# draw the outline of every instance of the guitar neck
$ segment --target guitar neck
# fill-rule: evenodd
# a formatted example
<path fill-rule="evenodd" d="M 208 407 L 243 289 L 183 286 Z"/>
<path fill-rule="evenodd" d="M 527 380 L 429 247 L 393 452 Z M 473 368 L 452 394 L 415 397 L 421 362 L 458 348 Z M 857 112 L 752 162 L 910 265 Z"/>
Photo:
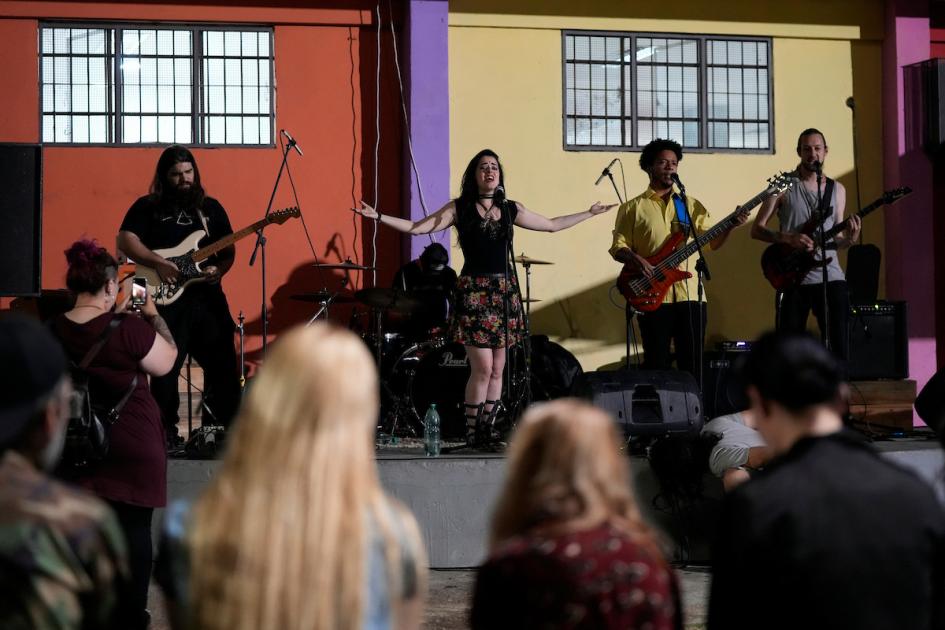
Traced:
<path fill-rule="evenodd" d="M 192 256 L 193 262 L 201 262 L 212 256 L 236 242 L 264 227 L 271 222 L 269 218 L 264 218 L 238 231 L 226 236 L 211 244 L 195 251 Z"/>
<path fill-rule="evenodd" d="M 697 238 L 691 241 L 667 258 L 667 263 L 673 266 L 677 266 L 689 257 L 705 244 L 717 238 L 730 228 L 739 214 L 752 209 L 771 194 L 771 190 L 767 188 L 741 205 L 733 212 Z"/>
<path fill-rule="evenodd" d="M 880 198 L 857 212 L 856 215 L 861 218 L 865 217 L 872 212 L 885 204 L 885 198 Z M 835 225 L 824 233 L 824 239 L 830 239 L 834 237 L 842 231 L 845 230 L 849 223 L 849 218 Z"/>

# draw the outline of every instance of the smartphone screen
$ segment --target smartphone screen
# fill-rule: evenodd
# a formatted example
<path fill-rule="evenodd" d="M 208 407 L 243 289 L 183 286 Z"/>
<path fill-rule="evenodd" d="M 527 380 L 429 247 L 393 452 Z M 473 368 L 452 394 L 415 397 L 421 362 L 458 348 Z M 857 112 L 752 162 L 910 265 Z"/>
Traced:
<path fill-rule="evenodd" d="M 132 300 L 132 306 L 141 306 L 146 303 L 147 295 L 147 280 L 144 278 L 136 277 L 133 279 Z"/>

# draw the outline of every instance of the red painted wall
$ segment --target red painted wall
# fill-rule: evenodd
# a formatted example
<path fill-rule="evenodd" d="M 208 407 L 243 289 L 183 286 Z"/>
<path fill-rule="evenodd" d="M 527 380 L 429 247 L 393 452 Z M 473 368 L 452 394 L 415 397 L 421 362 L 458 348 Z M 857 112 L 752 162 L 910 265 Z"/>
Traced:
<path fill-rule="evenodd" d="M 931 40 L 931 58 L 945 58 L 945 28 L 930 28 Z"/>
<path fill-rule="evenodd" d="M 327 8 L 245 7 L 204 3 L 200 6 L 111 3 L 40 3 L 0 2 L 0 58 L 5 60 L 4 116 L 0 116 L 0 142 L 39 142 L 37 18 L 217 21 L 275 24 L 276 129 L 289 129 L 305 151 L 304 157 L 291 153 L 290 167 L 309 234 L 318 257 L 333 261 L 348 257 L 360 262 L 371 259 L 370 239 L 350 209 L 361 197 L 373 201 L 375 125 L 376 30 L 370 9 L 362 2 L 339 8 L 337 2 L 326 2 Z M 65 262 L 62 251 L 79 236 L 94 237 L 111 249 L 124 212 L 139 195 L 146 194 L 161 148 L 98 147 L 94 148 L 48 146 L 44 151 L 43 250 L 42 287 L 55 289 L 64 285 Z M 195 149 L 205 189 L 226 207 L 236 230 L 262 217 L 281 161 L 280 148 Z M 292 220 L 284 225 L 268 227 L 267 285 L 271 311 L 271 334 L 310 317 L 314 307 L 288 298 L 291 294 L 341 286 L 339 272 L 318 273 L 301 221 Z M 393 78 L 389 26 L 385 20 L 386 33 L 382 43 L 381 96 L 380 207 L 397 210 L 401 200 L 399 100 Z M 238 243 L 236 265 L 223 281 L 234 316 L 241 310 L 247 315 L 248 351 L 259 346 L 261 286 L 260 266 L 247 266 L 255 238 L 249 237 Z M 400 263 L 399 239 L 389 231 L 383 231 L 378 242 L 379 283 L 387 282 Z M 284 175 L 273 207 L 277 208 L 295 205 L 288 177 Z M 350 309 L 340 308 L 332 316 L 347 322 Z M 351 276 L 353 285 L 362 287 L 362 278 Z"/>

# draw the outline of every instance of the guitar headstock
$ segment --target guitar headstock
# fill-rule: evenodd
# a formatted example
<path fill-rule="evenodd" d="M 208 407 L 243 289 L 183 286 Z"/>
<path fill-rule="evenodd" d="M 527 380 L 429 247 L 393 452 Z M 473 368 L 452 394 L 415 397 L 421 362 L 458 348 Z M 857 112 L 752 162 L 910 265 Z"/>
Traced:
<path fill-rule="evenodd" d="M 767 179 L 768 186 L 767 191 L 770 195 L 775 195 L 780 194 L 791 188 L 794 184 L 796 180 L 790 173 L 782 171 Z"/>
<path fill-rule="evenodd" d="M 268 222 L 281 225 L 291 218 L 298 218 L 300 215 L 300 209 L 297 207 L 290 207 L 271 212 L 268 216 Z"/>
<path fill-rule="evenodd" d="M 906 186 L 884 192 L 882 199 L 884 204 L 890 204 L 901 198 L 910 194 L 914 191 L 910 187 Z"/>

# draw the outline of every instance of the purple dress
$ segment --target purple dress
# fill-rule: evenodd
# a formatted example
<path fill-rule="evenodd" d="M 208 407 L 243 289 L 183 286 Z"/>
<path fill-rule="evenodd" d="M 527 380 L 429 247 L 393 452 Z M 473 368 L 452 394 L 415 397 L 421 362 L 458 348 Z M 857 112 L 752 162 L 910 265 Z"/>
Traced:
<path fill-rule="evenodd" d="M 137 316 L 127 315 L 88 367 L 90 393 L 93 400 L 109 406 L 116 404 L 126 393 L 135 374 L 139 376 L 135 390 L 121 410 L 119 420 L 109 428 L 109 450 L 105 459 L 83 472 L 74 482 L 106 500 L 148 508 L 163 507 L 166 502 L 166 476 L 167 468 L 165 435 L 157 405 L 150 391 L 147 374 L 139 367 L 140 360 L 147 355 L 155 341 L 156 333 L 152 326 Z M 106 313 L 83 324 L 73 322 L 63 315 L 54 320 L 54 329 L 70 359 L 77 365 L 98 339 L 115 315 Z"/>

